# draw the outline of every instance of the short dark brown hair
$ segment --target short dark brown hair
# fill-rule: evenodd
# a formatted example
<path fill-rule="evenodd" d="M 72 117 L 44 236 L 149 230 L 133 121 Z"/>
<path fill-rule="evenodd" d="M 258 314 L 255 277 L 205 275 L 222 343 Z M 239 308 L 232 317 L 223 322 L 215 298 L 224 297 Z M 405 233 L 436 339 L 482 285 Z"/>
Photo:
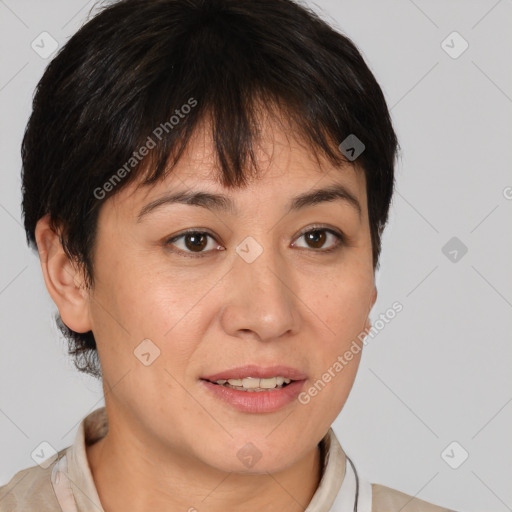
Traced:
<path fill-rule="evenodd" d="M 93 253 L 99 209 L 105 200 L 136 179 L 147 185 L 164 178 L 179 159 L 193 132 L 202 121 L 209 120 L 223 186 L 233 188 L 246 185 L 250 161 L 257 168 L 252 145 L 258 137 L 257 119 L 263 105 L 268 112 L 283 113 L 315 155 L 322 154 L 337 166 L 348 161 L 338 145 L 353 134 L 366 146 L 356 162 L 365 174 L 374 271 L 378 266 L 382 237 L 394 188 L 394 167 L 398 143 L 381 88 L 354 44 L 307 7 L 290 0 L 122 0 L 106 6 L 71 37 L 48 66 L 36 88 L 31 115 L 22 142 L 22 208 L 28 244 L 35 248 L 35 223 L 49 213 L 53 229 L 61 229 L 61 242 L 66 253 L 82 266 L 88 287 L 94 285 Z M 56 320 L 66 338 L 77 369 L 101 377 L 93 332 L 77 333 L 68 328 L 57 313 Z"/>

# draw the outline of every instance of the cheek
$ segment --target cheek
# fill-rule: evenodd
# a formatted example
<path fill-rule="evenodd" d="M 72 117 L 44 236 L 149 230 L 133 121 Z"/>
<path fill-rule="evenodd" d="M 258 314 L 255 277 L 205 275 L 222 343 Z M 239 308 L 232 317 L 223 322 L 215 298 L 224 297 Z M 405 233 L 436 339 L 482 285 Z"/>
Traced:
<path fill-rule="evenodd" d="M 311 304 L 311 308 L 325 328 L 327 339 L 331 340 L 334 345 L 338 346 L 350 337 L 356 336 L 364 330 L 366 321 L 372 306 L 371 302 L 373 286 L 373 280 L 368 278 L 364 281 L 352 279 L 346 279 L 338 281 L 331 279 L 319 290 L 317 286 L 308 292 L 311 298 L 309 302 L 305 297 L 305 303 Z"/>
<path fill-rule="evenodd" d="M 313 352 L 318 363 L 314 377 L 312 393 L 317 393 L 314 406 L 325 411 L 333 411 L 333 417 L 328 419 L 333 420 L 337 413 L 343 406 L 350 392 L 356 376 L 363 349 L 362 341 L 365 325 L 371 306 L 371 293 L 373 289 L 373 280 L 345 279 L 335 286 L 329 285 L 329 292 L 322 288 L 322 293 L 317 293 L 317 299 L 312 307 L 319 318 L 316 323 L 323 332 L 321 350 L 315 342 L 310 348 Z"/>
<path fill-rule="evenodd" d="M 201 330 L 205 324 L 204 308 L 198 302 L 204 293 L 204 289 L 198 290 L 181 282 L 178 276 L 165 275 L 147 266 L 135 265 L 130 268 L 125 265 L 119 265 L 98 289 L 97 304 L 101 303 L 100 307 L 94 307 L 95 325 L 95 334 L 102 357 L 106 365 L 112 362 L 112 371 L 119 373 L 123 367 L 144 371 L 134 355 L 142 347 L 148 346 L 157 356 L 151 366 L 169 369 L 177 377 L 185 373 L 186 367 L 202 337 Z M 150 339 L 151 343 L 146 342 L 142 345 L 143 340 Z"/>
<path fill-rule="evenodd" d="M 150 260 L 139 257 L 131 253 L 125 248 L 122 258 L 116 249 L 110 250 L 102 259 L 98 258 L 98 263 L 96 273 L 96 298 L 112 316 L 112 320 L 126 325 L 126 329 L 131 332 L 127 325 L 140 327 L 134 335 L 144 334 L 145 324 L 154 325 L 161 314 L 162 310 L 172 314 L 175 309 L 173 305 L 173 295 L 174 286 L 160 277 L 157 269 L 152 268 Z"/>

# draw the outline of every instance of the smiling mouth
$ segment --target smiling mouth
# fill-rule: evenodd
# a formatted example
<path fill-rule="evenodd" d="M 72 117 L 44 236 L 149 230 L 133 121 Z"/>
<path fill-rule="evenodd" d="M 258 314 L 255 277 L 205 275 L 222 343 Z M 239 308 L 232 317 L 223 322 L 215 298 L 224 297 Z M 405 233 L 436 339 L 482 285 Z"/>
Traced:
<path fill-rule="evenodd" d="M 275 376 L 277 377 L 264 378 L 247 377 L 242 379 L 227 379 L 229 380 L 222 379 L 215 381 L 208 381 L 223 387 L 225 387 L 240 391 L 253 392 L 257 392 L 277 390 L 281 389 L 289 385 L 294 380 L 280 376 Z"/>

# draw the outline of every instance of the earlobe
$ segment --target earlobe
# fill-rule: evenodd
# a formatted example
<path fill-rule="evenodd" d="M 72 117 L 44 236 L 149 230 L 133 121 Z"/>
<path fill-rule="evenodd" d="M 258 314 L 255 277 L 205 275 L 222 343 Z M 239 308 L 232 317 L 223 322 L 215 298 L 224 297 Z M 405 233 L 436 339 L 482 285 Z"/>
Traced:
<path fill-rule="evenodd" d="M 69 259 L 64 250 L 60 241 L 59 234 L 52 230 L 48 213 L 37 222 L 35 234 L 44 280 L 49 293 L 58 308 L 63 322 L 73 331 L 81 333 L 91 331 L 88 303 L 88 293 L 85 289 L 83 275 L 77 264 Z"/>

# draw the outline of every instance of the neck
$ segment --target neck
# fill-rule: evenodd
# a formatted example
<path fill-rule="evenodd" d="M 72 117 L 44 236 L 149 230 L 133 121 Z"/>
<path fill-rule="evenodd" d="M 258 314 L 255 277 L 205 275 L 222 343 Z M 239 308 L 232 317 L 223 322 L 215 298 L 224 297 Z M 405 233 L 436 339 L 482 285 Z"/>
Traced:
<path fill-rule="evenodd" d="M 264 510 L 278 510 L 282 512 L 304 512 L 319 485 L 322 461 L 320 451 L 317 446 L 289 467 L 281 472 L 252 475 L 224 472 L 205 464 L 186 454 L 176 453 L 165 455 L 161 449 L 140 442 L 140 436 L 132 436 L 126 429 L 118 430 L 114 423 L 105 437 L 87 447 L 87 457 L 100 500 L 106 512 L 119 512 L 127 510 L 137 510 L 142 512 L 158 510 L 173 511 L 223 512 L 227 510 L 242 510 L 246 512 L 260 512 Z"/>

